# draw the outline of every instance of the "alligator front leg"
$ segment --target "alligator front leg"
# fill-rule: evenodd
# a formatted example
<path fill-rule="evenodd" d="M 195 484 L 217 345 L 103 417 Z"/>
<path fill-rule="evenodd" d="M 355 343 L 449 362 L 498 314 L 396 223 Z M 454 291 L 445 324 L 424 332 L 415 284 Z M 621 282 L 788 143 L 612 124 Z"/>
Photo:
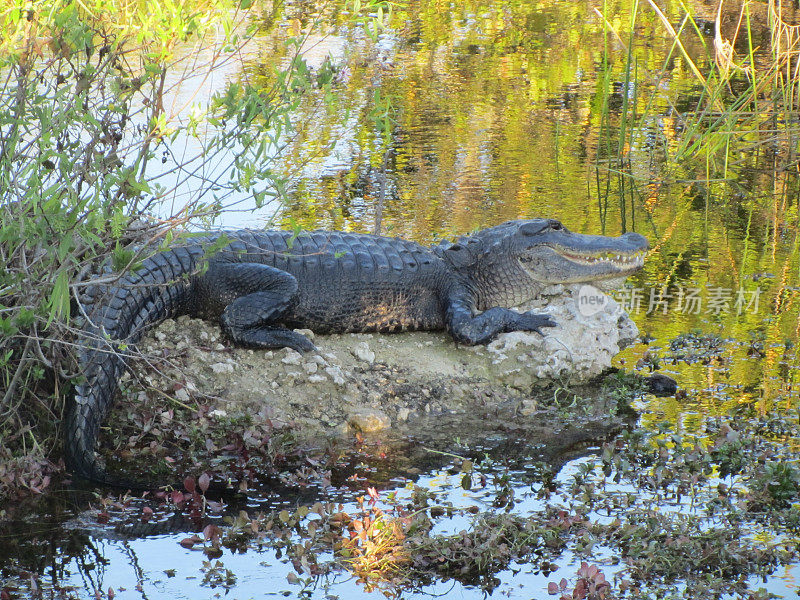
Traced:
<path fill-rule="evenodd" d="M 501 307 L 494 307 L 475 315 L 470 302 L 462 298 L 452 299 L 446 311 L 446 319 L 448 330 L 457 342 L 469 345 L 485 344 L 489 342 L 500 333 L 514 331 L 534 331 L 542 335 L 541 327 L 553 327 L 558 324 L 548 315 L 531 311 L 520 313 Z"/>
<path fill-rule="evenodd" d="M 288 347 L 300 352 L 315 350 L 314 344 L 306 337 L 289 329 L 275 325 L 297 299 L 298 282 L 291 274 L 271 266 L 255 263 L 223 263 L 212 266 L 204 276 L 205 289 L 218 302 L 226 305 L 220 317 L 220 322 L 225 333 L 237 344 L 257 348 L 279 348 Z"/>

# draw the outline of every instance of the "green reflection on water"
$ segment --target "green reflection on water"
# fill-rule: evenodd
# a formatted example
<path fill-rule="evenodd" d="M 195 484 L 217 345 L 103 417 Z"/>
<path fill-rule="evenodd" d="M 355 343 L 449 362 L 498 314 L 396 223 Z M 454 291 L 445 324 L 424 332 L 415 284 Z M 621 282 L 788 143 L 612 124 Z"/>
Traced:
<path fill-rule="evenodd" d="M 392 99 L 397 123 L 391 134 L 382 223 L 384 232 L 427 242 L 518 217 L 555 216 L 577 232 L 615 234 L 632 229 L 648 236 L 653 247 L 643 272 L 629 283 L 642 290 L 644 301 L 633 319 L 662 347 L 679 334 L 697 328 L 732 340 L 720 365 L 665 365 L 691 393 L 686 402 L 656 401 L 651 414 L 678 421 L 681 413 L 721 414 L 740 404 L 753 404 L 761 412 L 795 401 L 798 269 L 796 135 L 790 127 L 768 148 L 758 130 L 736 131 L 736 116 L 726 116 L 733 128 L 704 138 L 700 134 L 723 118 L 701 112 L 700 91 L 685 58 L 678 55 L 652 10 L 641 7 L 633 17 L 630 2 L 580 2 L 416 2 L 396 7 L 392 28 L 373 44 L 342 24 L 347 13 L 312 13 L 294 6 L 283 18 L 314 26 L 307 57 L 320 74 L 318 94 L 298 109 L 298 131 L 282 168 L 291 181 L 282 224 L 370 231 L 374 225 L 383 153 L 380 132 L 369 116 L 375 91 Z M 713 27 L 702 36 L 693 30 L 681 39 L 700 70 L 709 71 Z M 698 289 L 703 303 L 695 315 L 676 309 L 677 288 Z M 666 314 L 647 310 L 652 289 L 672 294 Z M 734 302 L 738 293 L 759 294 L 757 306 L 737 311 Z M 730 290 L 730 302 L 721 312 L 708 305 L 716 290 Z M 630 365 L 651 348 L 640 346 L 622 353 L 617 362 Z M 602 11 L 623 42 L 634 40 L 630 56 L 597 12 Z M 273 44 L 263 62 L 268 66 L 284 60 Z M 676 24 L 684 17 L 677 2 L 666 11 Z M 714 17 L 693 6 L 698 26 Z M 684 418 L 686 427 L 699 428 L 703 419 Z M 335 59 L 323 66 L 320 58 L 330 53 Z"/>

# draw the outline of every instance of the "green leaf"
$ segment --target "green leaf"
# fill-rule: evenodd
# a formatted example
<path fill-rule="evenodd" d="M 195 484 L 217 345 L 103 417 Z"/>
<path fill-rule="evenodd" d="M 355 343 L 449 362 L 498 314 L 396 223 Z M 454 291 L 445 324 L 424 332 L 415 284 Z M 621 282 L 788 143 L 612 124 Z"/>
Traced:
<path fill-rule="evenodd" d="M 69 319 L 70 311 L 69 279 L 67 269 L 61 269 L 58 274 L 48 301 L 48 320 L 47 325 L 49 326 L 52 321 L 56 319 L 67 321 Z"/>

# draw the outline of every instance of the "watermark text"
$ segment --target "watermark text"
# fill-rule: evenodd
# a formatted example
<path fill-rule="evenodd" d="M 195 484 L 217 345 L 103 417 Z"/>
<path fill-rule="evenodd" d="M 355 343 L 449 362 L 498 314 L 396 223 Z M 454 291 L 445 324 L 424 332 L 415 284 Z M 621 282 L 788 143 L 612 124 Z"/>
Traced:
<path fill-rule="evenodd" d="M 761 288 L 752 290 L 710 286 L 703 288 L 698 288 L 678 286 L 669 288 L 643 288 L 635 287 L 622 289 L 614 292 L 613 296 L 629 314 L 646 314 L 676 312 L 686 314 L 710 314 L 714 315 L 729 314 L 758 313 Z"/>

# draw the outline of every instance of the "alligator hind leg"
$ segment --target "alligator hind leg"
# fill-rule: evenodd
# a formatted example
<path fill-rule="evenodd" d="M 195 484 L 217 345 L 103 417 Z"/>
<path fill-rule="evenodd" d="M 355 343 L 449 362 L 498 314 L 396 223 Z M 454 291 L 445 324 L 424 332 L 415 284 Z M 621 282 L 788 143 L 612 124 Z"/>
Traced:
<path fill-rule="evenodd" d="M 213 294 L 227 304 L 220 317 L 222 328 L 235 344 L 259 348 L 279 348 L 288 347 L 301 352 L 313 351 L 315 347 L 307 337 L 276 324 L 296 300 L 298 283 L 291 274 L 271 266 L 254 263 L 215 264 L 205 275 L 207 282 L 214 282 Z"/>

